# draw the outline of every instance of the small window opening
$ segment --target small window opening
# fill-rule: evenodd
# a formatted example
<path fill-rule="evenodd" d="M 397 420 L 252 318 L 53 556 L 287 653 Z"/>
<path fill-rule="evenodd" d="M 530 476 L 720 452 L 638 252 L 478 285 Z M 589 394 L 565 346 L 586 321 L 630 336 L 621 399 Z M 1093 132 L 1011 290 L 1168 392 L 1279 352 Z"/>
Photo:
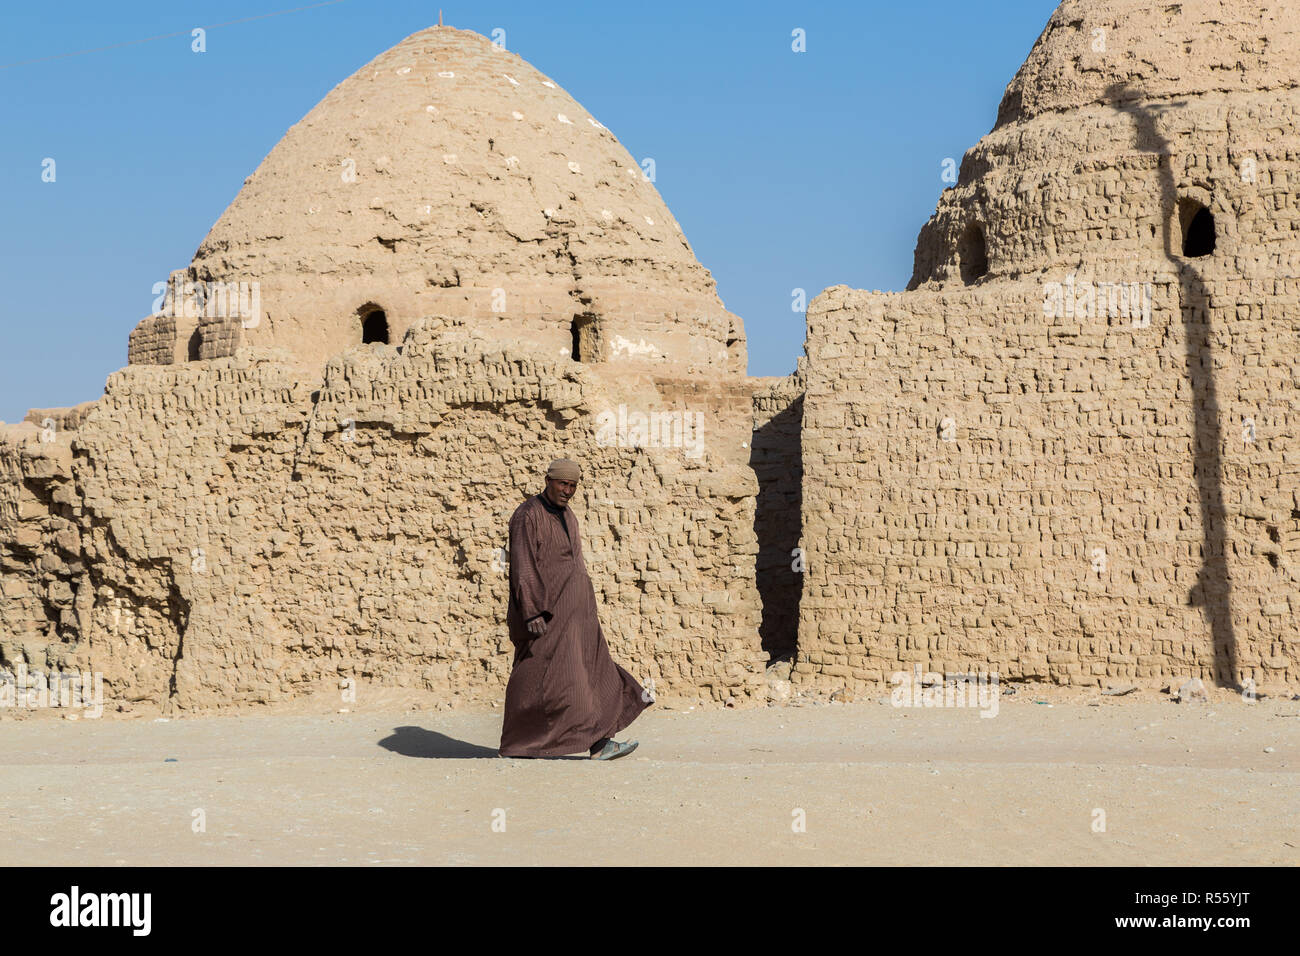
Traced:
<path fill-rule="evenodd" d="M 1214 217 L 1208 208 L 1196 201 L 1186 199 L 1179 202 L 1179 216 L 1183 239 L 1182 255 L 1186 257 L 1195 258 L 1210 256 L 1216 249 L 1216 229 Z"/>
<path fill-rule="evenodd" d="M 362 344 L 380 343 L 389 344 L 389 327 L 385 312 L 380 309 L 375 309 L 364 314 L 362 321 Z"/>
<path fill-rule="evenodd" d="M 987 274 L 988 270 L 987 246 L 984 231 L 978 223 L 970 223 L 960 238 L 957 251 L 962 282 L 970 284 Z"/>
<path fill-rule="evenodd" d="M 200 329 L 196 327 L 187 342 L 187 357 L 188 361 L 199 361 L 201 358 L 201 353 L 202 335 Z"/>
<path fill-rule="evenodd" d="M 571 358 L 575 361 L 586 363 L 599 362 L 601 353 L 599 327 L 595 314 L 575 315 L 571 323 Z"/>
<path fill-rule="evenodd" d="M 728 338 L 725 345 L 728 367 L 735 369 L 745 370 L 742 362 L 742 352 L 743 340 L 739 338 Z"/>

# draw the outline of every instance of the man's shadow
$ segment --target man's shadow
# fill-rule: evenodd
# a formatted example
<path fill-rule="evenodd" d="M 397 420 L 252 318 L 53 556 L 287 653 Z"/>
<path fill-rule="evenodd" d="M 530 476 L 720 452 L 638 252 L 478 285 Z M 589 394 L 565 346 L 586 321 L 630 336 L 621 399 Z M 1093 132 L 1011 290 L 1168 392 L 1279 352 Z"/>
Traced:
<path fill-rule="evenodd" d="M 414 726 L 395 727 L 393 734 L 379 741 L 378 746 L 404 756 L 422 758 L 448 758 L 455 759 L 498 758 L 496 750 L 451 738 L 446 735 Z"/>
<path fill-rule="evenodd" d="M 440 733 L 414 726 L 395 727 L 393 734 L 379 741 L 378 746 L 403 756 L 421 758 L 477 759 L 482 758 L 500 759 L 497 750 L 452 738 Z M 583 760 L 589 759 L 581 756 L 566 756 L 540 759 Z"/>

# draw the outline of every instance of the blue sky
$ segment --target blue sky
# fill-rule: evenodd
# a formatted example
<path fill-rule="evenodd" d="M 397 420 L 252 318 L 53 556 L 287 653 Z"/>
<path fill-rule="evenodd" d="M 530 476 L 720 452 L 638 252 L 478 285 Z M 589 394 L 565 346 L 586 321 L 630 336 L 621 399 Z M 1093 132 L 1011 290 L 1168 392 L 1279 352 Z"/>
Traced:
<path fill-rule="evenodd" d="M 446 3 L 444 22 L 488 35 L 502 27 L 508 47 L 548 74 L 612 131 L 636 159 L 655 158 L 658 187 L 729 308 L 746 321 L 752 375 L 787 375 L 803 350 L 804 317 L 791 309 L 794 288 L 813 296 L 830 285 L 902 290 L 910 277 L 915 239 L 942 190 L 942 160 L 957 158 L 991 128 L 1002 92 L 1056 6 L 1055 0 L 816 3 Z M 331 89 L 378 53 L 437 20 L 438 4 L 391 0 L 351 0 L 208 30 L 206 53 L 191 52 L 189 29 L 294 8 L 294 0 L 5 3 L 0 22 L 0 421 L 19 421 L 28 408 L 76 404 L 100 396 L 106 376 L 126 363 L 127 333 L 151 310 L 153 284 L 187 263 L 208 230 L 277 140 Z M 10 64 L 174 33 L 183 35 L 23 65 Z M 805 30 L 807 52 L 793 53 L 791 32 Z M 56 182 L 42 182 L 42 162 L 55 159 Z"/>

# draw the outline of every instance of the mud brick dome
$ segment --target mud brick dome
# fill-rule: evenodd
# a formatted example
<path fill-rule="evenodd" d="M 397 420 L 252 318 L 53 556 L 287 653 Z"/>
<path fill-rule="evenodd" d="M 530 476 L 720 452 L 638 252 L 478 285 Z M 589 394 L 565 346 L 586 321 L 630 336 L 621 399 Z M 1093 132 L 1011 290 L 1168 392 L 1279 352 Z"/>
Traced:
<path fill-rule="evenodd" d="M 1068 0 L 1059 7 L 1003 96 L 994 129 L 964 156 L 957 186 L 947 191 L 917 243 L 912 289 L 930 283 L 959 285 L 1088 266 L 1150 275 L 1143 260 L 1165 258 L 1167 244 L 1181 256 L 1183 235 L 1200 208 L 1208 207 L 1220 226 L 1222 261 L 1232 262 L 1238 248 L 1251 247 L 1254 260 L 1268 261 L 1261 246 L 1289 236 L 1265 231 L 1247 240 L 1241 233 L 1264 227 L 1258 171 L 1264 146 L 1287 134 L 1300 70 L 1300 8 L 1288 0 L 1189 0 L 1179 3 L 1148 3 L 1141 0 Z M 1172 179 L 1160 159 L 1172 154 L 1188 166 Z M 1178 190 L 1172 206 L 1163 193 Z"/>
<path fill-rule="evenodd" d="M 724 310 L 710 274 L 696 259 L 680 227 L 642 170 L 611 132 L 551 79 L 478 33 L 435 26 L 410 36 L 340 83 L 269 153 L 202 243 L 184 279 L 192 282 L 259 282 L 262 315 L 256 320 L 203 317 L 194 336 L 182 318 L 176 337 L 194 340 L 188 357 L 213 358 L 231 354 L 239 345 L 279 345 L 303 360 L 320 361 L 364 340 L 399 342 L 412 321 L 427 314 L 472 319 L 476 328 L 533 343 L 544 355 L 598 362 L 617 356 L 644 365 L 729 369 L 743 376 L 747 360 L 739 321 Z M 148 362 L 172 355 L 147 332 L 157 320 L 146 320 L 133 361 Z"/>
<path fill-rule="evenodd" d="M 1300 645 L 1292 624 L 1300 603 L 1300 395 L 1299 165 L 1300 10 L 1291 2 L 1065 0 L 1006 89 L 993 130 L 971 149 L 919 237 L 909 292 L 882 295 L 835 286 L 810 303 L 802 424 L 802 524 L 808 567 L 801 599 L 796 682 L 874 683 L 916 666 L 933 673 L 993 670 L 1004 678 L 1084 684 L 1197 676 L 1229 686 L 1296 683 Z"/>

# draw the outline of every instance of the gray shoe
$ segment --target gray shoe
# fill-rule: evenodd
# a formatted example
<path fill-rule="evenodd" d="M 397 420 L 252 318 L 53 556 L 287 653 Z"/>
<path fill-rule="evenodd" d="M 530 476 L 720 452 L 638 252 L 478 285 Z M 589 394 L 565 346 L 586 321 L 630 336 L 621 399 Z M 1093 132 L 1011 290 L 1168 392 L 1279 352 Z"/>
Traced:
<path fill-rule="evenodd" d="M 611 760 L 625 755 L 635 750 L 638 745 L 638 741 L 619 742 L 611 739 L 599 753 L 591 755 L 590 759 L 599 760 Z"/>

